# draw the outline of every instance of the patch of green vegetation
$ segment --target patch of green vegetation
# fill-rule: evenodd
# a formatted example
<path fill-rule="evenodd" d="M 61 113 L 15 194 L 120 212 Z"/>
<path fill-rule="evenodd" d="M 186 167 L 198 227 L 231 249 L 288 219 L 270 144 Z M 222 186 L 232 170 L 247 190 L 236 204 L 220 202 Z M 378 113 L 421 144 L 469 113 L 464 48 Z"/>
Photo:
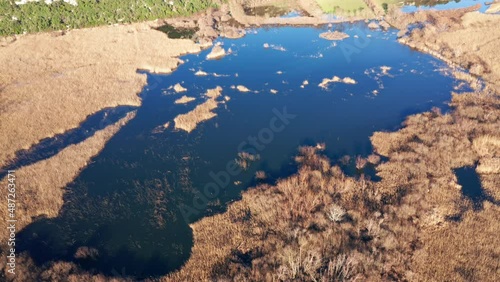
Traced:
<path fill-rule="evenodd" d="M 388 11 L 388 4 L 384 2 L 383 4 L 382 2 L 382 7 L 385 13 L 389 12 Z"/>
<path fill-rule="evenodd" d="M 77 7 L 61 1 L 55 2 L 49 5 L 42 2 L 33 2 L 22 5 L 16 5 L 13 0 L 8 1 L 0 0 L 0 36 L 55 30 L 90 27 L 118 23 L 127 23 L 165 18 L 176 16 L 186 16 L 208 8 L 216 6 L 213 0 L 176 0 L 172 1 L 156 0 L 108 0 L 104 1 L 86 0 L 79 0 Z"/>
<path fill-rule="evenodd" d="M 275 17 L 279 17 L 287 14 L 291 10 L 287 7 L 271 6 L 260 6 L 258 7 L 249 7 L 245 8 L 245 12 L 247 15 L 254 16 L 262 16 Z"/>

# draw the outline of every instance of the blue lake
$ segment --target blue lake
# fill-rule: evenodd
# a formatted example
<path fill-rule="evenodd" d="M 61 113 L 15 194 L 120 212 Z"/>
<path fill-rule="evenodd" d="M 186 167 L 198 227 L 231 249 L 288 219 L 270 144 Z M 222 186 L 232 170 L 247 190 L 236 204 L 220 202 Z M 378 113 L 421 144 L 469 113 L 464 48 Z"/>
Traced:
<path fill-rule="evenodd" d="M 148 74 L 148 84 L 142 92 L 143 103 L 132 120 L 113 137 L 102 151 L 67 189 L 64 206 L 59 216 L 52 219 L 40 218 L 18 234 L 20 251 L 28 250 L 38 264 L 60 260 L 75 262 L 85 269 L 112 275 L 129 275 L 140 278 L 162 275 L 179 268 L 189 257 L 192 246 L 192 232 L 188 224 L 208 215 L 223 211 L 227 204 L 238 199 L 242 190 L 258 183 L 254 172 L 261 170 L 267 172 L 269 182 L 291 174 L 296 170 L 293 160 L 299 146 L 325 142 L 327 156 L 336 162 L 343 156 L 367 156 L 373 152 L 368 138 L 376 131 L 398 129 L 406 116 L 438 107 L 446 112 L 451 91 L 459 83 L 445 73 L 447 68 L 444 63 L 397 43 L 395 29 L 387 32 L 369 30 L 364 23 L 334 25 L 333 29 L 348 33 L 351 37 L 336 43 L 318 38 L 328 27 L 302 27 L 262 28 L 250 31 L 244 38 L 236 40 L 225 39 L 219 40 L 225 49 L 231 48 L 232 53 L 219 60 L 206 61 L 207 50 L 197 54 L 183 56 L 184 63 L 170 75 Z M 177 115 L 186 113 L 205 100 L 202 93 L 217 86 L 223 87 L 222 94 L 231 98 L 216 109 L 217 116 L 200 124 L 192 133 L 173 129 L 173 120 Z M 228 172 L 240 150 L 260 154 L 260 159 L 252 163 L 248 170 L 232 174 Z M 333 76 L 353 78 L 357 84 L 331 83 L 326 90 L 317 86 L 322 80 Z M 197 97 L 194 102 L 183 105 L 173 104 L 182 95 Z M 370 174 L 370 171 L 357 171 L 351 162 L 343 167 L 351 175 Z M 168 87 L 180 83 L 189 90 L 179 95 Z M 92 256 L 74 256 L 83 246 L 94 250 Z M 244 85 L 253 92 L 244 93 L 232 89 L 232 85 Z M 195 76 L 194 71 L 206 71 L 209 76 Z M 383 65 L 391 68 L 385 73 L 380 69 Z M 170 128 L 162 129 L 166 122 L 171 122 Z M 304 79 L 310 83 L 301 88 Z M 278 90 L 276 94 L 270 93 L 270 89 Z M 251 145 L 256 138 L 259 145 Z M 266 42 L 272 48 L 263 48 Z"/>

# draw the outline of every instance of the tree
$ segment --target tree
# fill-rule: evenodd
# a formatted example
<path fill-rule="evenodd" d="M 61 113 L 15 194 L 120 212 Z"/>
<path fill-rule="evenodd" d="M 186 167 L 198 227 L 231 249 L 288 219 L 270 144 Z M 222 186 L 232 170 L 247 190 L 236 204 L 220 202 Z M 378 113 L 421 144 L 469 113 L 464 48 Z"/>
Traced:
<path fill-rule="evenodd" d="M 383 8 L 385 13 L 389 12 L 388 11 L 388 4 L 384 2 L 383 4 L 382 2 L 382 8 Z"/>

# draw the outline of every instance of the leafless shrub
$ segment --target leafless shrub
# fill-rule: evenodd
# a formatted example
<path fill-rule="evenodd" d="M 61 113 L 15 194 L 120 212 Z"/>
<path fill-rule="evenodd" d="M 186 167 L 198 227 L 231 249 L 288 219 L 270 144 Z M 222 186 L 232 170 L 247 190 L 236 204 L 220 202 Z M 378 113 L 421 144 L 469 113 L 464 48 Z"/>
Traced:
<path fill-rule="evenodd" d="M 338 205 L 334 204 L 330 206 L 330 207 L 327 211 L 327 215 L 330 220 L 334 222 L 338 222 L 342 221 L 346 213 L 345 209 Z"/>
<path fill-rule="evenodd" d="M 375 154 L 372 154 L 368 156 L 367 161 L 370 163 L 375 165 L 379 163 L 381 159 L 380 156 L 379 156 Z"/>
<path fill-rule="evenodd" d="M 359 155 L 356 159 L 356 168 L 359 170 L 364 168 L 368 162 L 368 161 L 360 156 Z"/>
<path fill-rule="evenodd" d="M 346 254 L 340 254 L 335 258 L 329 261 L 327 270 L 326 275 L 326 281 L 348 281 L 352 276 L 353 265 L 352 260 L 348 258 Z"/>
<path fill-rule="evenodd" d="M 267 177 L 265 172 L 263 171 L 257 171 L 255 175 L 256 180 L 257 179 L 260 179 L 261 180 L 266 178 Z"/>

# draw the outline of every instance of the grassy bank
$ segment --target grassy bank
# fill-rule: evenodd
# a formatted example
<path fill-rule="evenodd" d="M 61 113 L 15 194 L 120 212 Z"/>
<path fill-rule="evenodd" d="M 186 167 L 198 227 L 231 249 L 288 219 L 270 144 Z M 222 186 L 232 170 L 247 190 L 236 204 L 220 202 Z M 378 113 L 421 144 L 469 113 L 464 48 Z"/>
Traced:
<path fill-rule="evenodd" d="M 173 1 L 155 0 L 109 0 L 105 1 L 85 0 L 79 0 L 77 7 L 61 1 L 48 5 L 43 2 L 33 2 L 22 5 L 17 5 L 12 1 L 0 1 L 0 36 L 45 31 L 90 27 L 118 23 L 127 23 L 179 16 L 188 15 L 211 7 L 215 7 L 215 1 L 211 0 L 177 0 Z M 172 6 L 169 2 L 173 2 Z"/>

